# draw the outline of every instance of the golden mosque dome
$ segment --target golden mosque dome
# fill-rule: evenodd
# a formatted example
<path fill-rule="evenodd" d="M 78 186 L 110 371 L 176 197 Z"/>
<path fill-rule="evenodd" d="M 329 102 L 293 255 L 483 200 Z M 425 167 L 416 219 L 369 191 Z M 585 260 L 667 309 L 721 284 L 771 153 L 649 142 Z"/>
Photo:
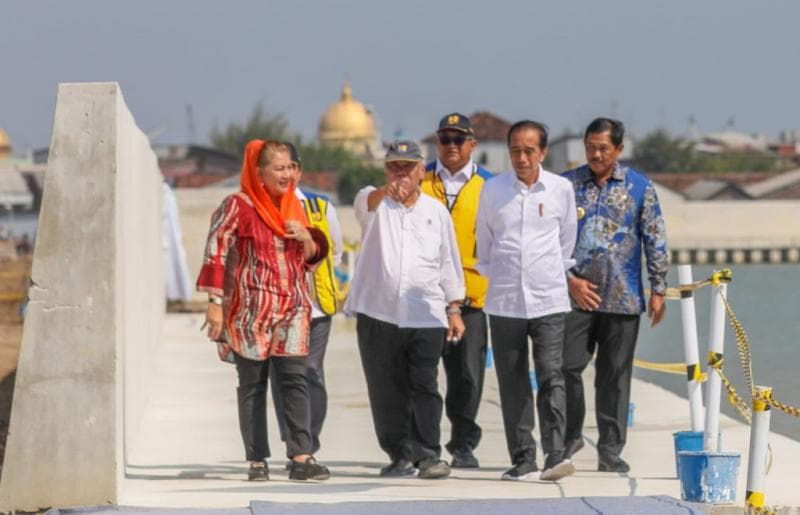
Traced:
<path fill-rule="evenodd" d="M 350 84 L 345 82 L 341 96 L 339 100 L 330 105 L 322 117 L 319 124 L 319 141 L 326 144 L 342 144 L 348 147 L 348 143 L 374 141 L 376 137 L 375 123 L 372 114 L 364 105 L 353 98 Z"/>
<path fill-rule="evenodd" d="M 0 128 L 0 157 L 9 157 L 11 150 L 11 142 L 9 137 L 6 131 Z"/>

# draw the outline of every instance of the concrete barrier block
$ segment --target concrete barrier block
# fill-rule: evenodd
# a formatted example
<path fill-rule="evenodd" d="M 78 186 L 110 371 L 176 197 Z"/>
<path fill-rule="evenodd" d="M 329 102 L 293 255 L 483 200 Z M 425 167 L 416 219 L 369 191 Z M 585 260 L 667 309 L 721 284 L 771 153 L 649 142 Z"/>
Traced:
<path fill-rule="evenodd" d="M 0 481 L 0 509 L 7 511 L 116 502 L 124 470 L 126 437 L 133 438 L 137 410 L 143 405 L 141 385 L 141 374 L 151 368 L 150 358 L 160 333 L 163 310 L 163 291 L 160 252 L 160 174 L 147 139 L 134 123 L 116 83 L 60 84 L 32 272 L 32 282 L 18 366 L 5 460 Z"/>

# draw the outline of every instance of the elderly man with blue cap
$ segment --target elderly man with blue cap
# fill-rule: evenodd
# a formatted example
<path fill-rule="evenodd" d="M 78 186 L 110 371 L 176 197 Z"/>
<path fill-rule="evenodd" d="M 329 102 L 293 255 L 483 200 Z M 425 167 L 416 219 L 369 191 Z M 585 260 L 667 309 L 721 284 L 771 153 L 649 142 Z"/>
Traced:
<path fill-rule="evenodd" d="M 374 425 L 380 446 L 389 455 L 391 463 L 380 471 L 383 477 L 410 475 L 418 468 L 418 477 L 425 479 L 443 478 L 450 474 L 450 464 L 441 460 L 440 427 L 443 405 L 437 382 L 438 365 L 446 340 L 457 341 L 463 337 L 464 329 L 460 309 L 465 293 L 464 278 L 453 226 L 448 210 L 434 198 L 421 194 L 420 183 L 425 173 L 422 154 L 417 144 L 409 140 L 391 143 L 385 158 L 386 184 L 379 188 L 368 186 L 355 195 L 354 209 L 362 230 L 361 250 L 354 273 L 345 311 L 357 314 L 357 337 L 367 384 Z"/>

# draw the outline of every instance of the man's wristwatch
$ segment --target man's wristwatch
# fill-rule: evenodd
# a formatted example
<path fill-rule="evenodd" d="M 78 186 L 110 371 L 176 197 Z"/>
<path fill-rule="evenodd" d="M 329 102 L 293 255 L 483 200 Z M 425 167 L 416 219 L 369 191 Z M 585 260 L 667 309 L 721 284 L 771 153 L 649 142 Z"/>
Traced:
<path fill-rule="evenodd" d="M 222 305 L 222 298 L 220 297 L 209 297 L 208 302 L 214 304 L 218 305 Z"/>
<path fill-rule="evenodd" d="M 448 306 L 446 309 L 446 313 L 448 316 L 453 315 L 459 315 L 461 314 L 461 310 L 459 306 Z"/>

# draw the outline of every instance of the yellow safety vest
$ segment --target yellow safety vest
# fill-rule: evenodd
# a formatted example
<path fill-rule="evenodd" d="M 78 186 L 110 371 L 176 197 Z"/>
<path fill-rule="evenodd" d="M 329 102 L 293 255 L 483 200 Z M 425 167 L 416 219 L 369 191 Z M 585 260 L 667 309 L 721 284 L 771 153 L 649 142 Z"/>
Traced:
<path fill-rule="evenodd" d="M 479 274 L 475 268 L 477 262 L 476 223 L 480 197 L 483 185 L 493 175 L 482 167 L 476 166 L 474 172 L 468 181 L 460 190 L 450 211 L 454 226 L 457 243 L 464 273 L 466 290 L 465 305 L 477 308 L 483 308 L 488 287 L 488 280 Z M 446 207 L 448 206 L 444 184 L 434 169 L 437 163 L 433 162 L 426 167 L 427 171 L 421 183 L 421 188 L 423 192 L 438 200 Z"/>
<path fill-rule="evenodd" d="M 325 196 L 304 192 L 306 199 L 302 202 L 311 226 L 320 230 L 324 233 L 329 245 L 329 253 L 313 273 L 313 280 L 311 286 L 311 293 L 316 300 L 322 312 L 329 316 L 335 314 L 339 308 L 338 283 L 335 277 L 333 256 L 334 252 L 327 215 L 327 210 L 329 201 Z"/>

